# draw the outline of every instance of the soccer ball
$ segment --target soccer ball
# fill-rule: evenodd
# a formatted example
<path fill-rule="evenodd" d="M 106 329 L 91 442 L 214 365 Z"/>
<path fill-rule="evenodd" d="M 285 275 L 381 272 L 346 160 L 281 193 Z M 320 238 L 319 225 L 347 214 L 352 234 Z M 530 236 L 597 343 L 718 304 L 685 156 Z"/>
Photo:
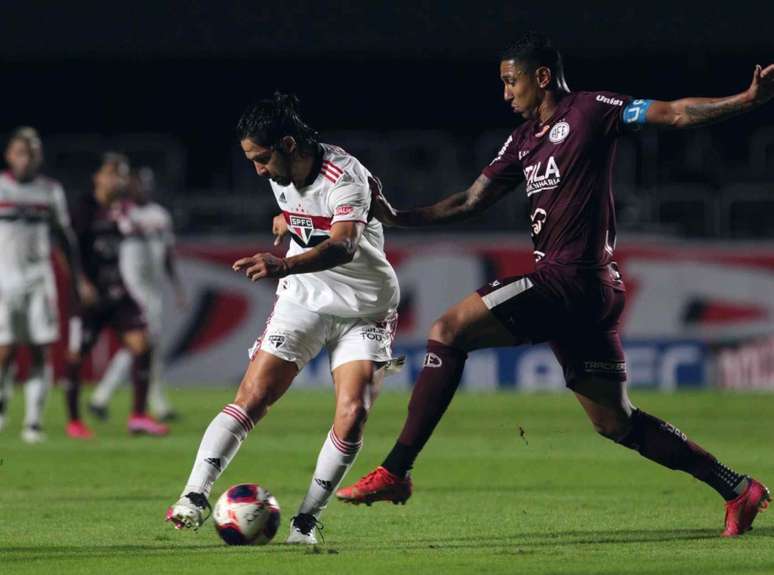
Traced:
<path fill-rule="evenodd" d="M 280 507 L 275 497 L 267 490 L 256 484 L 240 484 L 231 487 L 220 496 L 215 505 L 213 512 L 213 518 L 216 530 L 222 539 L 229 545 L 265 545 L 276 535 L 280 521 Z"/>

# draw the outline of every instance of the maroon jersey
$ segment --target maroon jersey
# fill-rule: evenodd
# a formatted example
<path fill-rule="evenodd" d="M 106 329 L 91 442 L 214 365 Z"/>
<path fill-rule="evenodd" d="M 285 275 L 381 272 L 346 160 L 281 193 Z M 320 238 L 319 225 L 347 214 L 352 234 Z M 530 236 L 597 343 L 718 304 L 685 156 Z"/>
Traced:
<path fill-rule="evenodd" d="M 577 270 L 598 270 L 604 272 L 613 261 L 616 233 L 615 209 L 611 186 L 611 176 L 616 138 L 624 132 L 623 109 L 631 101 L 630 97 L 608 92 L 575 92 L 563 96 L 551 118 L 542 124 L 537 119 L 527 121 L 516 129 L 507 140 L 495 159 L 482 172 L 488 178 L 515 184 L 525 179 L 530 216 L 530 224 L 537 267 L 556 266 Z M 616 270 L 612 275 L 600 274 L 605 283 L 621 285 Z"/>
<path fill-rule="evenodd" d="M 101 299 L 110 300 L 118 300 L 126 297 L 128 293 L 122 278 L 119 263 L 119 255 L 121 242 L 129 232 L 123 203 L 115 202 L 110 206 L 106 207 L 99 204 L 92 193 L 84 195 L 78 209 L 73 212 L 73 226 L 78 238 L 83 271 L 86 276 L 95 286 Z"/>

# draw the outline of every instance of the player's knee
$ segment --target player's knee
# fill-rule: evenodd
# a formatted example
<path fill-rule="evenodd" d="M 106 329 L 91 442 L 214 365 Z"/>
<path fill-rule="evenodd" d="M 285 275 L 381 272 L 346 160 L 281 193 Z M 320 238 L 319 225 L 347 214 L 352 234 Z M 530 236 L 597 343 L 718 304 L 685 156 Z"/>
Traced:
<path fill-rule="evenodd" d="M 461 333 L 460 324 L 455 315 L 447 313 L 435 321 L 431 327 L 429 335 L 429 339 L 451 346 L 458 345 Z"/>
<path fill-rule="evenodd" d="M 630 425 L 629 418 L 625 416 L 613 417 L 597 418 L 592 420 L 592 424 L 596 432 L 600 435 L 612 441 L 618 442 L 629 433 Z"/>
<path fill-rule="evenodd" d="M 360 428 L 365 424 L 368 416 L 368 410 L 364 401 L 359 398 L 353 398 L 339 403 L 336 412 L 336 417 L 343 427 L 349 431 Z"/>
<path fill-rule="evenodd" d="M 275 385 L 270 381 L 247 381 L 242 383 L 237 393 L 235 403 L 243 408 L 248 414 L 255 423 L 267 414 L 268 410 L 278 398 L 279 394 L 273 391 Z"/>

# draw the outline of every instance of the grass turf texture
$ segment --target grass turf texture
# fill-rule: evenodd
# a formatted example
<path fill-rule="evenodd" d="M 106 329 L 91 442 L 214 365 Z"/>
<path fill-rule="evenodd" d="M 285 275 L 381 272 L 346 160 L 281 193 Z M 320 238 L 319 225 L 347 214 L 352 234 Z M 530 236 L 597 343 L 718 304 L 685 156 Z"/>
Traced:
<path fill-rule="evenodd" d="M 259 482 L 273 492 L 282 505 L 283 521 L 275 542 L 265 547 L 228 547 L 221 543 L 209 521 L 199 532 L 178 532 L 162 521 L 166 507 L 175 500 L 187 476 L 203 429 L 233 393 L 221 389 L 177 392 L 172 398 L 184 417 L 169 438 L 129 438 L 123 430 L 129 395 L 118 396 L 110 424 L 93 424 L 99 437 L 90 443 L 77 443 L 63 436 L 62 392 L 53 392 L 48 413 L 48 443 L 26 447 L 18 437 L 22 398 L 18 393 L 12 405 L 10 426 L 0 435 L 0 569 L 1 573 L 151 574 L 397 573 L 646 574 L 774 573 L 774 517 L 761 514 L 752 533 L 735 540 L 720 539 L 724 507 L 718 495 L 686 474 L 665 470 L 595 435 L 571 395 L 459 394 L 415 468 L 415 494 L 405 507 L 388 504 L 352 507 L 333 501 L 323 516 L 325 543 L 312 549 L 284 546 L 289 520 L 303 496 L 333 412 L 332 391 L 291 391 L 254 431 L 215 488 L 214 497 L 236 482 Z M 773 483 L 774 395 L 729 395 L 685 393 L 676 395 L 634 394 L 637 405 L 670 421 L 731 466 Z M 387 392 L 378 400 L 369 422 L 363 451 L 346 481 L 351 482 L 378 464 L 392 445 L 402 423 L 408 395 Z"/>

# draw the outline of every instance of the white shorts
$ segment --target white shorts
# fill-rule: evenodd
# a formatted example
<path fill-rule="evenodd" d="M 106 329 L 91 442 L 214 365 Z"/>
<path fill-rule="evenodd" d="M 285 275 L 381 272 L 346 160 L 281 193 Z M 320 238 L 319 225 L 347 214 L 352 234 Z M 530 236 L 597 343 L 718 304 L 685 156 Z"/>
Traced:
<path fill-rule="evenodd" d="M 375 318 L 343 318 L 314 312 L 279 297 L 267 321 L 266 328 L 262 335 L 248 352 L 251 360 L 260 349 L 286 361 L 294 362 L 300 370 L 325 347 L 329 355 L 331 371 L 348 362 L 360 360 L 370 360 L 376 362 L 388 362 L 392 357 L 391 347 L 397 325 L 397 313 L 391 312 Z"/>
<path fill-rule="evenodd" d="M 59 318 L 56 287 L 53 276 L 46 278 L 42 278 L 25 291 L 0 290 L 0 345 L 21 344 L 44 345 L 52 343 L 59 339 Z"/>

